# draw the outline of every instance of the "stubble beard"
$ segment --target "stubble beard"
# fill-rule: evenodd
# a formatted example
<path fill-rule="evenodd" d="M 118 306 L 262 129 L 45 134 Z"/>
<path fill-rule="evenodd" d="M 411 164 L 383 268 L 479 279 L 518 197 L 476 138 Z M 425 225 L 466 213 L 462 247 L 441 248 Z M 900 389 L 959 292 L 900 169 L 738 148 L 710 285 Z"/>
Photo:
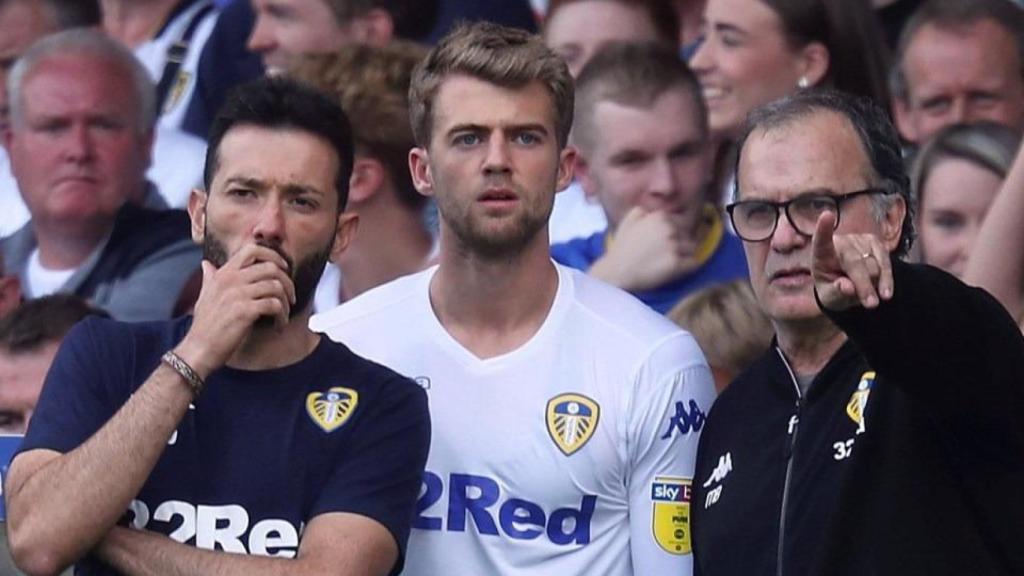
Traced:
<path fill-rule="evenodd" d="M 517 258 L 546 226 L 552 210 L 553 202 L 546 209 L 534 203 L 530 205 L 524 205 L 522 210 L 499 221 L 487 222 L 489 217 L 476 214 L 472 211 L 472 205 L 463 206 L 444 195 L 438 195 L 436 199 L 441 220 L 451 232 L 460 245 L 459 251 L 465 252 L 486 261 L 507 261 Z M 520 193 L 519 197 L 522 202 L 526 202 L 527 195 Z"/>

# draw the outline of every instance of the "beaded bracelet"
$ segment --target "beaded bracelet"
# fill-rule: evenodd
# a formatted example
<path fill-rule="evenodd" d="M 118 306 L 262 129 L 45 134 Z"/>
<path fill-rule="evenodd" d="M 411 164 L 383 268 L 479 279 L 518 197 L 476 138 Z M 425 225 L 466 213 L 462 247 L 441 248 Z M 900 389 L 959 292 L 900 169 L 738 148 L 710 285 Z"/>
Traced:
<path fill-rule="evenodd" d="M 191 389 L 194 398 L 199 396 L 205 385 L 203 380 L 188 363 L 175 353 L 169 350 L 161 357 L 161 361 L 170 367 L 184 379 Z"/>

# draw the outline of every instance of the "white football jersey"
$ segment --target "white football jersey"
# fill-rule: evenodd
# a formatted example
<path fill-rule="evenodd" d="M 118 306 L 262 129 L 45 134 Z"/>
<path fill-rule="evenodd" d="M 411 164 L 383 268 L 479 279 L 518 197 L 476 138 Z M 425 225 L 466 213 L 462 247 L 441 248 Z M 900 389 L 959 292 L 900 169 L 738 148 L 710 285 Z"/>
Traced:
<path fill-rule="evenodd" d="M 367 357 L 411 377 L 428 391 L 432 423 L 431 449 L 408 548 L 405 574 L 414 576 L 520 574 L 563 576 L 597 574 L 608 576 L 691 574 L 689 516 L 691 483 L 699 433 L 715 396 L 709 367 L 692 337 L 624 292 L 568 268 L 557 266 L 559 284 L 551 310 L 537 333 L 520 348 L 498 357 L 480 359 L 458 343 L 438 321 L 429 302 L 428 287 L 437 267 L 383 285 L 331 311 L 314 316 L 310 326 Z"/>

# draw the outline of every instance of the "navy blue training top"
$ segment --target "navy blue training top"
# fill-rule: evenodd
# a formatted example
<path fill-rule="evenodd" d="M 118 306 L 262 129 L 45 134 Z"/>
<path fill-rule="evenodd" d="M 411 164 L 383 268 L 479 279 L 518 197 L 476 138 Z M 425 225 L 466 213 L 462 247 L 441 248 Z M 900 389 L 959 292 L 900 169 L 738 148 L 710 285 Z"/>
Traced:
<path fill-rule="evenodd" d="M 324 338 L 310 355 L 294 365 L 265 371 L 247 371 L 224 367 L 209 376 L 203 394 L 191 405 L 122 523 L 171 536 L 178 541 L 208 549 L 292 558 L 296 554 L 304 525 L 318 514 L 350 511 L 383 523 L 398 543 L 399 558 L 393 573 L 400 571 L 429 443 L 429 418 L 425 392 L 411 381 L 386 368 L 355 355 L 348 348 Z M 78 325 L 67 336 L 55 360 L 20 451 L 43 448 L 65 453 L 81 445 L 109 419 L 158 366 L 161 355 L 182 340 L 191 323 L 190 317 L 170 322 L 129 324 L 91 317 Z M 116 573 L 91 557 L 77 564 L 75 573 L 92 575 Z"/>

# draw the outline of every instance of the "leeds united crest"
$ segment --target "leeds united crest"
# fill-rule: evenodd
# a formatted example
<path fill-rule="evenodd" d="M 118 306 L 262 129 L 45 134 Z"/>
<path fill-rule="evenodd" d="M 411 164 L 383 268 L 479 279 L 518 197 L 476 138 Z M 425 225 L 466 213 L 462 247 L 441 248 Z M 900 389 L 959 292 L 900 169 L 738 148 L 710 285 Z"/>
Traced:
<path fill-rule="evenodd" d="M 579 394 L 567 393 L 552 398 L 547 404 L 546 415 L 547 429 L 556 446 L 567 456 L 572 454 L 584 446 L 592 436 L 599 422 L 600 409 L 598 404 L 591 399 Z"/>
<path fill-rule="evenodd" d="M 307 411 L 311 419 L 326 432 L 331 432 L 343 425 L 353 414 L 358 404 L 358 393 L 352 389 L 340 387 L 333 387 L 325 392 L 314 392 L 307 395 L 306 405 Z"/>
<path fill-rule="evenodd" d="M 876 373 L 872 371 L 867 371 L 861 377 L 857 389 L 851 396 L 846 408 L 846 412 L 850 419 L 858 425 L 857 434 L 860 434 L 866 431 L 865 418 L 865 412 L 868 399 L 876 377 Z"/>

